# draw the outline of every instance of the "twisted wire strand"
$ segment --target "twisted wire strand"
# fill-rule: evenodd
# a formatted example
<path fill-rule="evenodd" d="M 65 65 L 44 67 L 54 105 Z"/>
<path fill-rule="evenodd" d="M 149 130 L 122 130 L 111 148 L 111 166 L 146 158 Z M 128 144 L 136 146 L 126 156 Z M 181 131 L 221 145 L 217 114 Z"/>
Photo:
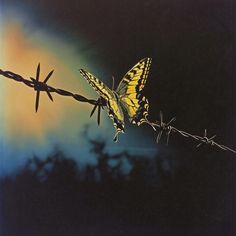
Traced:
<path fill-rule="evenodd" d="M 194 135 L 189 133 L 185 131 L 180 130 L 173 126 L 169 125 L 165 123 L 161 123 L 157 121 L 150 124 L 153 126 L 159 130 L 156 132 L 163 132 L 163 131 L 167 133 L 167 135 L 170 135 L 171 132 L 181 134 L 179 135 L 183 136 L 187 138 L 190 138 L 194 140 L 199 142 L 200 143 L 196 146 L 198 147 L 202 144 L 206 144 L 212 146 L 214 146 L 222 150 L 229 151 L 236 154 L 236 150 L 233 149 L 226 146 L 222 144 L 220 144 L 213 140 L 216 136 L 215 135 L 209 138 L 206 135 L 206 131 L 204 135 L 205 136 Z"/>
<path fill-rule="evenodd" d="M 89 99 L 81 95 L 73 93 L 69 91 L 53 87 L 45 84 L 46 83 L 40 82 L 39 83 L 43 84 L 44 87 L 39 88 L 40 91 L 44 91 L 48 90 L 49 92 L 56 93 L 63 96 L 69 96 L 76 100 L 80 102 L 84 102 L 89 103 L 93 105 L 95 105 L 97 104 L 97 100 L 91 99 Z M 34 88 L 35 88 L 35 82 L 30 80 L 24 79 L 21 75 L 14 73 L 10 71 L 3 71 L 1 68 L 0 70 L 0 75 L 1 75 L 7 78 L 23 83 L 29 87 Z"/>
<path fill-rule="evenodd" d="M 14 73 L 10 71 L 4 71 L 0 68 L 0 75 L 6 78 L 11 79 L 15 81 L 23 83 L 27 86 L 33 88 L 37 91 L 43 91 L 51 93 L 56 93 L 62 96 L 69 96 L 76 100 L 77 101 L 81 102 L 88 103 L 95 106 L 91 114 L 92 115 L 96 108 L 97 106 L 98 108 L 98 114 L 100 110 L 100 107 L 106 106 L 105 101 L 99 98 L 98 100 L 90 99 L 87 98 L 79 94 L 76 94 L 69 91 L 63 89 L 55 88 L 46 84 L 46 82 L 41 82 L 33 79 L 29 80 L 25 79 L 21 75 Z M 156 132 L 158 132 L 159 140 L 164 131 L 167 135 L 167 143 L 168 145 L 169 135 L 172 133 L 177 133 L 184 137 L 193 139 L 194 140 L 199 142 L 198 146 L 197 147 L 201 145 L 202 144 L 206 144 L 212 146 L 214 146 L 222 150 L 229 151 L 235 154 L 236 154 L 236 150 L 233 149 L 226 146 L 222 144 L 220 144 L 214 141 L 215 136 L 208 138 L 206 134 L 206 129 L 204 136 L 194 135 L 189 133 L 185 131 L 180 130 L 170 125 L 173 119 L 169 122 L 165 124 L 162 120 L 162 113 L 161 116 L 161 121 L 152 122 L 148 121 L 146 122 L 153 127 Z M 39 69 L 39 65 L 38 67 L 37 71 Z"/>

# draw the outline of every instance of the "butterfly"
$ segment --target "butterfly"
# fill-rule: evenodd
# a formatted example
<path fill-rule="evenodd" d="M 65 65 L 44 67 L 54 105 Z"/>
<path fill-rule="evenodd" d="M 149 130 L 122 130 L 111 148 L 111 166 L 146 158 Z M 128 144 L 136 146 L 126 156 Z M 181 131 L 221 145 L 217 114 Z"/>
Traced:
<path fill-rule="evenodd" d="M 99 95 L 106 103 L 108 115 L 113 121 L 113 124 L 116 130 L 116 132 L 113 141 L 118 142 L 118 133 L 124 133 L 125 131 L 124 111 L 128 114 L 129 120 L 132 124 L 140 125 L 145 122 L 151 125 L 147 119 L 149 106 L 148 100 L 143 96 L 142 91 L 146 83 L 150 68 L 152 59 L 150 58 L 145 58 L 141 60 L 128 71 L 120 82 L 116 90 L 111 89 L 107 86 L 104 83 L 89 72 L 83 69 L 79 69 L 82 75 L 95 90 Z"/>

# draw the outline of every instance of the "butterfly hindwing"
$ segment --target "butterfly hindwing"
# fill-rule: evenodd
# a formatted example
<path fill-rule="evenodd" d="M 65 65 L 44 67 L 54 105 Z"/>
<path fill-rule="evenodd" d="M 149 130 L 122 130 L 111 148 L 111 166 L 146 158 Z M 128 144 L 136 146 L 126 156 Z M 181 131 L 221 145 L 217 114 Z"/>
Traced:
<path fill-rule="evenodd" d="M 147 120 L 146 118 L 148 114 L 149 104 L 148 105 L 148 100 L 143 96 L 142 91 L 146 83 L 146 79 L 147 79 L 150 68 L 151 62 L 151 58 L 145 58 L 140 61 L 130 70 L 126 73 L 119 85 L 116 91 L 120 98 L 121 103 L 127 112 L 132 123 L 135 124 L 139 125 Z"/>

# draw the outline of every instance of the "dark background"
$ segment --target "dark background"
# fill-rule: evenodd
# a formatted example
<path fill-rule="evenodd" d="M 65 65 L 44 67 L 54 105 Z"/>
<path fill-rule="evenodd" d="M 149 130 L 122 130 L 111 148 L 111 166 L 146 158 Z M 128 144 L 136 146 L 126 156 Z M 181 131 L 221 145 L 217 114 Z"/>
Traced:
<path fill-rule="evenodd" d="M 154 160 L 122 154 L 114 157 L 106 153 L 103 148 L 106 143 L 90 140 L 92 151 L 99 161 L 97 167 L 85 169 L 80 168 L 62 152 L 57 151 L 44 162 L 34 157 L 24 169 L 13 178 L 8 177 L 1 180 L 1 195 L 2 217 L 1 228 L 2 234 L 11 236 L 20 235 L 181 235 L 232 235 L 236 233 L 234 224 L 235 220 L 235 155 L 210 147 L 203 147 L 197 150 L 193 142 L 179 136 L 171 137 L 170 145 L 166 147 L 164 143 L 159 146 L 159 154 Z M 121 78 L 129 68 L 143 57 L 153 57 L 153 62 L 151 72 L 144 91 L 151 104 L 150 117 L 156 119 L 160 110 L 164 111 L 165 118 L 177 117 L 176 126 L 193 133 L 201 134 L 206 127 L 211 135 L 216 133 L 219 141 L 230 146 L 236 146 L 235 137 L 235 64 L 235 37 L 234 30 L 235 10 L 234 1 L 138 1 L 72 1 L 24 1 L 17 2 L 20 7 L 25 8 L 35 16 L 38 25 L 58 34 L 69 41 L 81 37 L 88 39 L 82 53 L 89 52 L 91 59 L 106 67 L 117 78 Z M 130 161 L 133 168 L 128 176 L 122 173 L 118 161 L 125 158 Z M 118 164 L 113 168 L 108 165 L 110 159 L 116 159 Z M 15 5 L 15 1 L 3 1 L 4 4 Z M 91 58 L 91 52 L 95 48 L 97 53 Z M 47 172 L 47 168 L 48 162 L 51 166 Z"/>

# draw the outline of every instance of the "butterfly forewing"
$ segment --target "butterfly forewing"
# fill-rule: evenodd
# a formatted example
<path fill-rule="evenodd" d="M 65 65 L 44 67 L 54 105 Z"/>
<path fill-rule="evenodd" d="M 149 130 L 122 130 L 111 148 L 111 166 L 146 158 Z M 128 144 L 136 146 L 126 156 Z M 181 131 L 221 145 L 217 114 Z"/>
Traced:
<path fill-rule="evenodd" d="M 108 86 L 107 86 L 100 80 L 90 73 L 82 69 L 80 69 L 80 72 L 83 76 L 88 82 L 95 90 L 97 93 L 107 101 L 113 98 L 114 97 L 113 93 L 109 88 Z"/>
<path fill-rule="evenodd" d="M 118 100 L 117 101 L 117 97 L 114 92 L 110 89 L 100 80 L 90 73 L 82 69 L 81 68 L 80 72 L 83 76 L 99 95 L 105 99 L 108 111 L 109 118 L 110 117 L 113 121 L 114 126 L 116 129 L 116 137 L 119 132 L 124 132 L 124 117 L 123 112 Z"/>
<path fill-rule="evenodd" d="M 126 73 L 119 85 L 116 91 L 120 98 L 121 103 L 127 112 L 132 123 L 139 125 L 147 120 L 146 118 L 148 114 L 148 107 L 149 109 L 148 101 L 142 94 L 142 89 L 144 88 L 148 75 L 150 68 L 151 62 L 151 58 L 145 58 L 140 61 L 130 70 Z"/>

